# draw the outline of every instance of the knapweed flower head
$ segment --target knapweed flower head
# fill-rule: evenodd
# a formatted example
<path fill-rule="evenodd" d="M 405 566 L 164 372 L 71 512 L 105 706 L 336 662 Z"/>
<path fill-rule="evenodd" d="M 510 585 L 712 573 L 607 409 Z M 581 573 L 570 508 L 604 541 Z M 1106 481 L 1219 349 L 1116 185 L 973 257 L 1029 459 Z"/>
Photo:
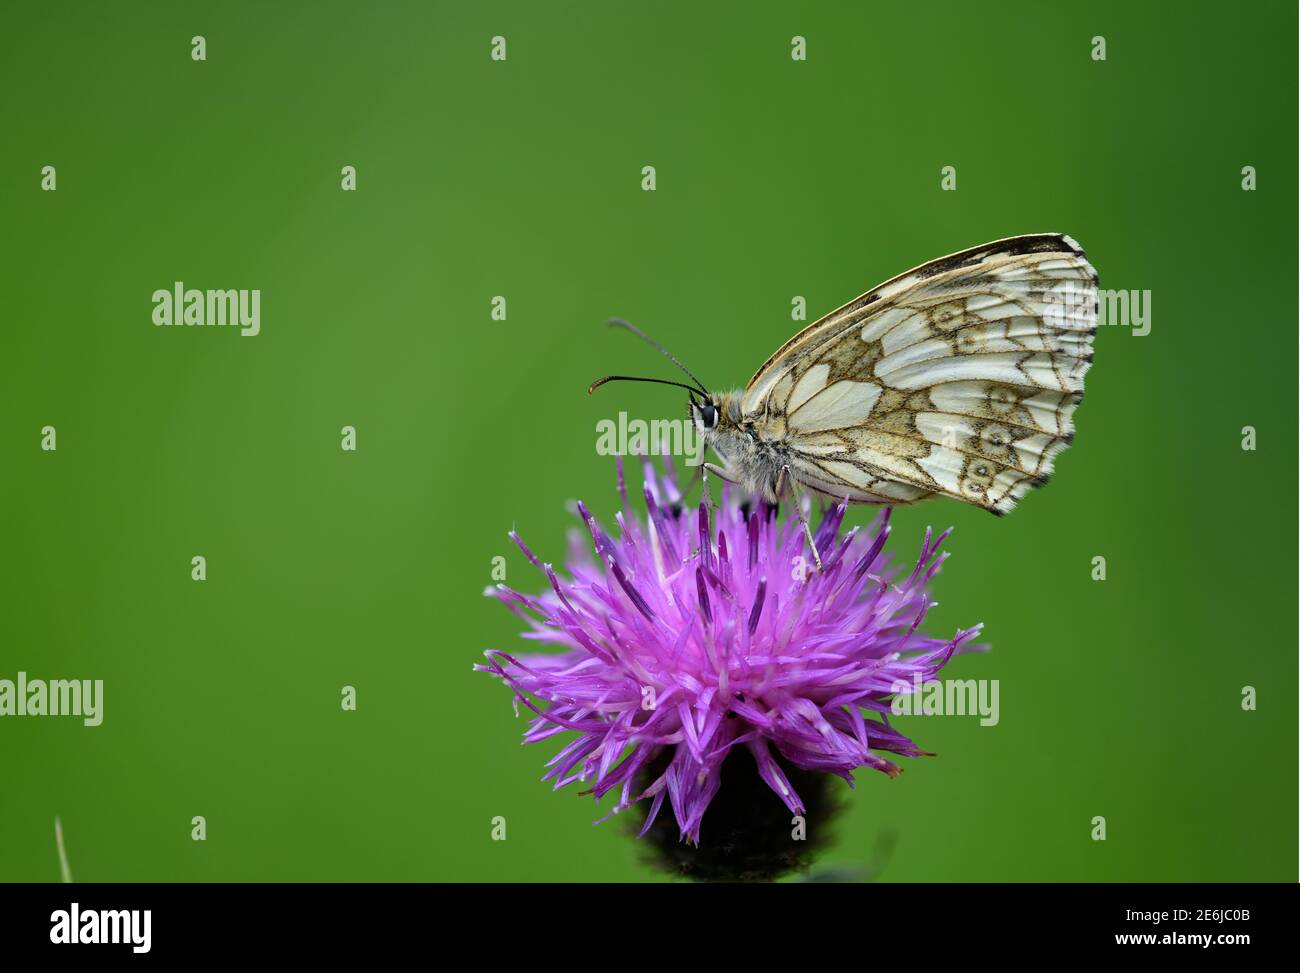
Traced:
<path fill-rule="evenodd" d="M 493 649 L 478 669 L 499 676 L 533 714 L 523 739 L 529 743 L 575 733 L 549 762 L 544 777 L 557 788 L 584 781 L 596 799 L 617 790 L 612 815 L 640 801 L 650 801 L 643 835 L 668 801 L 683 838 L 698 846 L 703 818 L 731 760 L 752 760 L 762 779 L 796 816 L 805 806 L 774 755 L 803 770 L 837 775 L 853 785 L 852 771 L 865 766 L 895 777 L 900 768 L 880 753 L 913 757 L 924 753 L 889 722 L 893 695 L 929 681 L 978 631 L 978 625 L 944 641 L 919 634 L 929 604 L 926 585 L 947 556 L 938 552 L 948 532 L 933 538 L 928 528 L 913 566 L 893 569 L 883 548 L 890 533 L 888 508 L 865 530 L 841 531 L 846 506 L 831 506 L 813 536 L 823 564 L 817 569 L 799 519 L 762 504 L 752 509 L 724 485 L 720 506 L 685 509 L 671 469 L 661 476 L 645 461 L 644 518 L 632 512 L 620 463 L 618 480 L 622 506 L 612 535 L 579 503 L 587 537 L 575 536 L 566 578 L 538 559 L 512 531 L 510 536 L 549 582 L 549 591 L 533 597 L 502 585 L 487 590 L 529 623 L 528 639 L 562 648 L 562 653 L 515 655 Z"/>

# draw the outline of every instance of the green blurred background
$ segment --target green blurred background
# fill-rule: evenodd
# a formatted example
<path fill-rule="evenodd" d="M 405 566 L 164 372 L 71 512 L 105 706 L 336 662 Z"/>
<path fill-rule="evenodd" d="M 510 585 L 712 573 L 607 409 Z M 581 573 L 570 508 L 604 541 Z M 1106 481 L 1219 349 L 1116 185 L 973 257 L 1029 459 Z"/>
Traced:
<path fill-rule="evenodd" d="M 1054 229 L 1079 238 L 1110 288 L 1152 291 L 1152 333 L 1102 327 L 1076 442 L 1052 483 L 1003 520 L 945 501 L 897 511 L 893 549 L 910 557 L 926 524 L 956 527 L 930 631 L 984 621 L 992 654 L 958 659 L 948 675 L 1001 680 L 1001 720 L 899 718 L 935 759 L 913 762 L 897 781 L 862 771 L 827 864 L 865 862 L 882 832 L 898 835 L 884 880 L 1292 880 L 1296 877 L 1296 6 L 826 3 L 269 4 L 264 3 L 13 6 L 0 32 L 4 294 L 0 302 L 1 677 L 103 678 L 106 720 L 0 718 L 0 879 L 56 880 L 53 817 L 61 815 L 77 880 L 654 880 L 633 843 L 586 799 L 537 781 L 555 744 L 522 747 L 505 688 L 470 669 L 487 647 L 518 648 L 518 621 L 482 595 L 496 554 L 507 557 L 509 584 L 533 591 L 542 583 L 504 536 L 513 524 L 542 557 L 561 561 L 572 497 L 613 513 L 613 463 L 594 450 L 599 418 L 682 415 L 680 392 L 626 385 L 587 398 L 586 383 L 610 370 L 669 375 L 654 352 L 601 323 L 620 314 L 654 332 L 712 385 L 740 385 L 791 332 L 790 298 L 805 295 L 811 319 L 915 263 L 996 237 Z M 178 280 L 199 288 L 261 288 L 262 334 L 152 326 L 150 294 Z M 57 166 L 58 191 L 39 191 L 41 166 Z M 507 37 L 508 61 L 489 60 L 491 36 Z M 341 686 L 357 686 L 359 710 L 340 710 Z M 38 448 L 45 424 L 58 427 L 57 453 Z M 189 579 L 194 554 L 207 556 L 209 581 Z M 943 165 L 957 167 L 958 191 L 939 191 Z M 357 452 L 340 450 L 340 427 L 358 428 Z M 358 191 L 340 191 L 342 166 L 357 167 Z M 657 166 L 658 190 L 641 191 L 641 166 Z M 808 61 L 791 61 L 791 36 L 807 37 Z M 206 816 L 208 840 L 190 840 L 192 816 Z M 508 819 L 508 841 L 490 840 L 494 815 Z M 508 298 L 507 321 L 490 320 L 493 296 Z M 1244 165 L 1257 167 L 1258 191 L 1241 191 Z M 194 34 L 206 37 L 207 62 L 190 60 Z M 1258 712 L 1242 712 L 1245 685 L 1258 688 Z M 1107 841 L 1089 839 L 1095 815 L 1107 817 Z M 1245 425 L 1258 429 L 1258 450 L 1240 448 Z M 1109 561 L 1105 583 L 1090 578 L 1096 555 Z M 1093 36 L 1106 37 L 1107 61 L 1091 59 Z"/>

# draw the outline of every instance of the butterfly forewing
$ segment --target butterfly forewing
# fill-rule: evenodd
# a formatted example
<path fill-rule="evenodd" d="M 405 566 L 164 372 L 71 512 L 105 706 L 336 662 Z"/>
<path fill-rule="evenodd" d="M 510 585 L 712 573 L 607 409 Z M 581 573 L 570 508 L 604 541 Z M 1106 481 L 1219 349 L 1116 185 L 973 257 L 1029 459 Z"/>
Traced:
<path fill-rule="evenodd" d="M 908 502 L 932 494 L 946 495 L 1005 514 L 1028 489 L 1044 482 L 1073 432 L 1072 414 L 1083 393 L 1083 378 L 1090 365 L 1096 322 L 1097 276 L 1079 246 L 1066 235 L 1042 234 L 998 241 L 935 260 L 891 280 L 819 320 L 791 339 L 758 371 L 743 393 L 741 412 L 765 437 L 783 440 L 794 472 L 805 485 L 831 496 L 871 502 Z"/>

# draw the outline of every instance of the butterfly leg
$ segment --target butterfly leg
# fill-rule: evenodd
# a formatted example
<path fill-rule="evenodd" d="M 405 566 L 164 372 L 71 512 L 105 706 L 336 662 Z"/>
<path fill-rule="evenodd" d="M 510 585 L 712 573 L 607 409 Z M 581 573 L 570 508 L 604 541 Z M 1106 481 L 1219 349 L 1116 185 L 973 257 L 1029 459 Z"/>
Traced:
<path fill-rule="evenodd" d="M 730 483 L 736 484 L 738 481 L 727 475 L 723 469 L 715 464 L 707 462 L 701 465 L 708 472 Z"/>
<path fill-rule="evenodd" d="M 707 475 L 712 474 L 725 481 L 732 484 L 738 484 L 737 480 L 727 474 L 725 470 L 715 464 L 708 462 L 704 462 L 700 468 L 704 471 L 705 479 L 705 488 L 707 492 Z M 712 498 L 710 492 L 709 497 L 710 506 L 712 509 Z"/>
<path fill-rule="evenodd" d="M 778 499 L 783 495 L 786 484 L 790 485 L 793 496 L 793 504 L 800 520 L 811 550 L 818 571 L 822 571 L 822 562 L 806 516 L 802 505 L 803 495 L 797 480 L 792 473 L 790 467 L 787 465 L 782 467 L 778 476 L 775 493 Z"/>

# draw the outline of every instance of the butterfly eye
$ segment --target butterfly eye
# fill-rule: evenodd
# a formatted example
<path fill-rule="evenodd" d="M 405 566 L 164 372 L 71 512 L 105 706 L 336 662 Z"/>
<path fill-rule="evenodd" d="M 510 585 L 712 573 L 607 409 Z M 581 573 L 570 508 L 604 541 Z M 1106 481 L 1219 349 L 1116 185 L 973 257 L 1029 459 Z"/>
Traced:
<path fill-rule="evenodd" d="M 704 403 L 700 409 L 701 420 L 706 429 L 712 429 L 717 425 L 718 419 L 718 411 L 712 403 Z"/>

